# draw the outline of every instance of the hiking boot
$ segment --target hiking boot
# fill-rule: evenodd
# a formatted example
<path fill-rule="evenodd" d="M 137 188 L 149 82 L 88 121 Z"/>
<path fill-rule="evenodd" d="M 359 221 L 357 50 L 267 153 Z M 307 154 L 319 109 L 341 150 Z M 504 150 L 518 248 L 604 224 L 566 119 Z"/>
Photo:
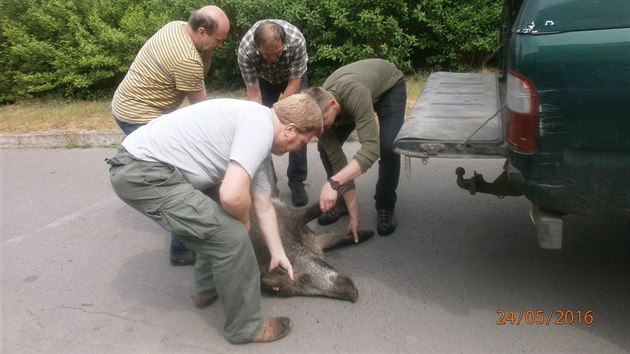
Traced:
<path fill-rule="evenodd" d="M 338 203 L 327 212 L 324 213 L 318 217 L 318 223 L 321 225 L 327 225 L 331 224 L 335 222 L 342 216 L 348 214 L 348 211 L 345 205 L 346 204 Z"/>
<path fill-rule="evenodd" d="M 394 223 L 394 210 L 382 209 L 377 210 L 377 231 L 380 236 L 388 236 L 392 234 L 395 230 L 396 226 Z"/>
<path fill-rule="evenodd" d="M 170 261 L 172 266 L 178 266 L 193 265 L 195 264 L 196 256 L 195 252 L 188 250 L 181 251 L 177 252 L 170 250 Z"/>
<path fill-rule="evenodd" d="M 195 307 L 201 309 L 208 307 L 211 304 L 218 298 L 218 294 L 216 290 L 211 290 L 209 292 L 195 296 L 192 297 L 193 301 Z"/>
<path fill-rule="evenodd" d="M 289 181 L 288 185 L 291 191 L 292 203 L 294 206 L 299 207 L 306 205 L 308 202 L 308 196 L 306 192 L 304 183 L 300 182 L 293 182 Z"/>
<path fill-rule="evenodd" d="M 291 320 L 286 317 L 269 317 L 264 319 L 264 323 L 261 329 L 254 336 L 251 341 L 253 343 L 262 343 L 271 342 L 279 339 L 287 335 L 291 328 Z"/>

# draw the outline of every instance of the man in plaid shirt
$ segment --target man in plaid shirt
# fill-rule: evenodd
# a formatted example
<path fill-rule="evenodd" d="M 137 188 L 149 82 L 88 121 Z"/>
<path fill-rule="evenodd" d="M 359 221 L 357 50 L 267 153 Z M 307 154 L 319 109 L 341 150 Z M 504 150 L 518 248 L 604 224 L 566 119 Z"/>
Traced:
<path fill-rule="evenodd" d="M 281 94 L 284 98 L 307 88 L 307 64 L 308 58 L 304 36 L 297 27 L 283 20 L 268 19 L 256 22 L 243 37 L 240 43 L 238 53 L 238 61 L 241 73 L 247 89 L 247 99 L 257 102 L 269 107 L 279 100 Z M 307 175 L 307 150 L 306 145 L 298 152 L 290 152 L 289 157 L 289 164 L 287 170 L 288 184 L 291 190 L 293 206 L 302 206 L 308 203 L 308 198 L 304 186 Z M 277 177 L 274 171 L 274 194 L 278 195 L 277 186 Z"/>

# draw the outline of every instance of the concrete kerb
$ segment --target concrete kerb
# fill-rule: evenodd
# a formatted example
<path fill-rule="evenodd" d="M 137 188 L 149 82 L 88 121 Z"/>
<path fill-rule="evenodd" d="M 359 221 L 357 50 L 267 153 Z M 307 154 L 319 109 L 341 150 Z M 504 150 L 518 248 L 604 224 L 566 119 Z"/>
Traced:
<path fill-rule="evenodd" d="M 0 134 L 0 148 L 75 148 L 98 147 L 107 147 L 118 146 L 122 141 L 124 137 L 123 132 L 113 130 L 111 131 L 92 131 L 70 132 L 46 132 L 30 133 L 8 134 Z"/>
<path fill-rule="evenodd" d="M 125 137 L 123 133 L 117 130 L 109 131 L 91 131 L 69 132 L 36 132 L 30 133 L 0 134 L 0 148 L 79 148 L 102 147 L 112 147 L 119 146 Z M 348 138 L 347 142 L 357 141 L 356 132 L 353 132 Z M 315 137 L 309 143 L 317 143 L 319 138 Z"/>

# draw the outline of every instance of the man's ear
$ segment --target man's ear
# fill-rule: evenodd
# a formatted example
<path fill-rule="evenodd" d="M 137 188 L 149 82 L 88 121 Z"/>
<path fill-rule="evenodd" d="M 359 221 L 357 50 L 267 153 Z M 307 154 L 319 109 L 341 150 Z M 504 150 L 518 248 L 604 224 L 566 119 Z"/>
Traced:
<path fill-rule="evenodd" d="M 337 102 L 333 99 L 331 100 L 330 100 L 328 104 L 327 109 L 328 110 L 334 109 L 334 107 L 336 103 Z"/>
<path fill-rule="evenodd" d="M 284 131 L 286 136 L 294 136 L 298 134 L 299 133 L 295 124 L 294 123 L 290 123 L 285 127 Z"/>
<path fill-rule="evenodd" d="M 335 117 L 339 112 L 340 110 L 340 106 L 337 100 L 336 99 L 332 99 L 330 103 L 330 109 L 333 109 L 335 113 Z"/>

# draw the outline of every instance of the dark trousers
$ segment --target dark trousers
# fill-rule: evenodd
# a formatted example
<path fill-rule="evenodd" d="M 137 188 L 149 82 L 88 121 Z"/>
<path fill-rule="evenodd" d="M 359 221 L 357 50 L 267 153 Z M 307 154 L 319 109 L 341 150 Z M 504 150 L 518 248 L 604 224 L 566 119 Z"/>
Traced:
<path fill-rule="evenodd" d="M 170 251 L 175 253 L 179 253 L 187 250 L 185 244 L 173 233 L 171 233 L 171 242 Z M 119 126 L 125 135 L 130 135 L 133 131 L 146 124 L 134 124 L 123 122 L 117 119 L 114 119 Z"/>
<path fill-rule="evenodd" d="M 393 142 L 401 127 L 404 121 L 407 95 L 406 90 L 406 86 L 404 80 L 400 80 L 396 85 L 382 95 L 380 99 L 373 104 L 374 110 L 378 116 L 380 145 L 380 154 L 378 180 L 375 189 L 375 206 L 377 210 L 384 209 L 394 209 L 397 199 L 396 189 L 398 185 L 400 174 L 400 156 L 393 151 Z M 339 126 L 334 130 L 339 142 L 343 144 L 355 128 L 354 124 Z M 333 167 L 321 143 L 318 143 L 318 150 L 323 164 L 329 178 L 334 174 Z"/>
<path fill-rule="evenodd" d="M 307 147 L 305 144 L 299 152 L 289 152 L 289 162 L 287 171 L 288 182 L 303 182 L 306 180 L 308 171 L 307 162 Z M 271 108 L 275 102 L 279 101 L 280 94 L 287 88 L 288 81 L 276 84 L 272 84 L 263 79 L 259 78 L 259 82 L 262 98 L 262 104 Z M 308 85 L 307 75 L 305 73 L 301 80 L 300 87 L 300 91 L 305 90 Z M 274 183 L 277 183 L 277 177 L 274 170 Z"/>

